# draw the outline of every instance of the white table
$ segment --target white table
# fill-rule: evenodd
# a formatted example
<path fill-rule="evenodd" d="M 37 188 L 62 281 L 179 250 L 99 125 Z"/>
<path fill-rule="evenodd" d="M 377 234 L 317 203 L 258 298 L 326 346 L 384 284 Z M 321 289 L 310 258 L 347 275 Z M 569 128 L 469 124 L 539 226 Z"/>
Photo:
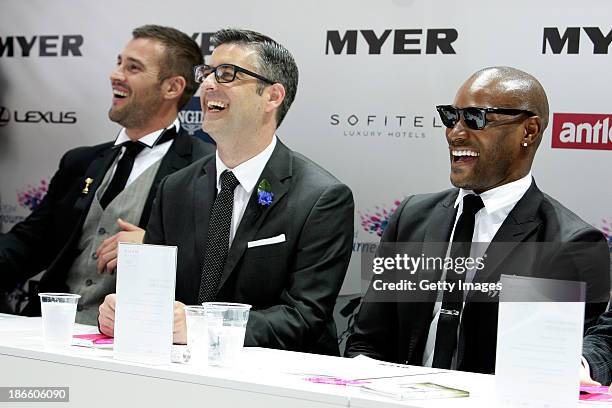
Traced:
<path fill-rule="evenodd" d="M 322 373 L 326 370 L 353 370 L 353 361 L 348 359 L 258 348 L 246 348 L 240 365 L 234 368 L 197 367 L 187 364 L 173 364 L 161 366 L 152 366 L 113 360 L 112 351 L 72 346 L 67 352 L 51 352 L 43 350 L 40 318 L 12 318 L 0 315 L 0 386 L 7 387 L 44 386 L 69 387 L 70 403 L 54 403 L 53 406 L 92 407 L 134 406 L 139 407 L 245 407 L 254 408 L 289 407 L 293 408 L 310 407 L 370 407 L 374 408 L 401 407 L 494 407 L 494 376 L 441 370 L 436 374 L 417 375 L 415 382 L 427 381 L 470 391 L 470 398 L 399 402 L 366 393 L 355 387 L 312 383 L 303 379 L 308 374 Z M 398 375 L 397 368 L 377 368 L 376 375 L 385 374 Z M 41 407 L 46 403 L 18 403 L 18 407 Z M 92 332 L 91 327 L 77 325 L 76 333 Z M 369 378 L 373 371 L 365 370 L 354 378 Z M 425 370 L 420 367 L 409 370 Z"/>

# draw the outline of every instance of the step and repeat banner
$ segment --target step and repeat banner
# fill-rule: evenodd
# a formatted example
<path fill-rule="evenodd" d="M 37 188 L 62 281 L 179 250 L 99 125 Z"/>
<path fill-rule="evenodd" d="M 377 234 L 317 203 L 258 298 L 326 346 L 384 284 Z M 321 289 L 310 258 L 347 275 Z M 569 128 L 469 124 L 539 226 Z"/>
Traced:
<path fill-rule="evenodd" d="M 3 232 L 29 214 L 42 197 L 63 153 L 70 148 L 112 140 L 120 129 L 106 117 L 112 97 L 109 75 L 133 28 L 148 23 L 173 26 L 193 36 L 206 56 L 211 53 L 210 34 L 222 27 L 242 27 L 266 33 L 287 47 L 294 54 L 301 73 L 296 100 L 277 134 L 284 143 L 321 164 L 352 188 L 356 202 L 354 255 L 351 270 L 358 277 L 359 253 L 377 242 L 389 216 L 402 198 L 415 193 L 438 191 L 449 187 L 449 158 L 443 128 L 436 115 L 435 104 L 451 104 L 458 86 L 473 72 L 487 66 L 508 65 L 527 71 L 539 79 L 548 93 L 551 109 L 550 124 L 536 157 L 533 172 L 539 187 L 608 235 L 612 234 L 612 123 L 611 81 L 612 4 L 608 1 L 517 1 L 506 3 L 478 0 L 309 1 L 300 2 L 235 0 L 221 4 L 191 0 L 155 1 L 1 0 L 0 5 L 0 227 Z M 201 120 L 198 97 L 193 99 L 180 118 L 185 129 L 198 134 Z M 359 293 L 359 278 L 345 284 L 344 293 Z"/>

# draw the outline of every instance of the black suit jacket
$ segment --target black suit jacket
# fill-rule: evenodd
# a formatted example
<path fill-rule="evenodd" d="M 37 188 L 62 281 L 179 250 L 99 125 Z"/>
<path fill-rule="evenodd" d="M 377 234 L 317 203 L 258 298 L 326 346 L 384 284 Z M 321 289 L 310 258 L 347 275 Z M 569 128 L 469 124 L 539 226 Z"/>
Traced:
<path fill-rule="evenodd" d="M 305 157 L 290 150 L 279 141 L 264 169 L 250 198 L 230 248 L 216 300 L 252 304 L 245 340 L 245 345 L 333 354 L 338 354 L 335 325 L 333 321 L 332 312 L 349 263 L 353 240 L 354 205 L 351 190 L 326 171 Z M 176 299 L 188 305 L 197 304 L 209 219 L 216 192 L 216 175 L 215 156 L 209 156 L 168 177 L 161 184 L 144 242 L 178 246 L 178 261 L 176 281 Z M 264 178 L 270 183 L 274 196 L 269 207 L 258 204 L 257 187 Z M 248 242 L 277 236 L 284 233 L 286 242 L 247 248 Z"/>
<path fill-rule="evenodd" d="M 117 148 L 113 148 L 113 141 L 99 145 L 76 148 L 67 152 L 61 159 L 58 170 L 52 178 L 46 195 L 37 208 L 23 221 L 15 225 L 8 233 L 0 235 L 0 286 L 7 290 L 46 269 L 39 283 L 39 292 L 67 292 L 65 281 L 67 272 L 78 253 L 76 248 L 80 237 L 83 224 L 95 194 L 105 174 L 116 156 Z M 146 201 L 139 224 L 142 229 L 146 226 L 158 185 L 165 176 L 187 166 L 196 160 L 215 151 L 215 146 L 190 136 L 182 128 L 161 163 Z M 40 314 L 39 302 L 35 293 L 35 297 L 28 305 L 22 313 L 35 316 Z M 83 193 L 86 178 L 93 178 L 88 194 Z"/>
<path fill-rule="evenodd" d="M 485 269 L 477 272 L 473 282 L 497 282 L 501 274 L 520 275 L 587 282 L 586 326 L 592 325 L 604 308 L 609 295 L 609 256 L 604 236 L 552 198 L 542 193 L 534 183 L 514 207 L 499 229 L 486 253 Z M 357 318 L 354 333 L 347 342 L 346 356 L 362 354 L 384 360 L 421 366 L 436 297 L 436 291 L 421 294 L 420 301 L 410 301 L 409 297 L 400 302 L 376 302 L 374 291 L 368 291 Z M 416 255 L 443 256 L 447 244 L 434 246 L 428 243 L 448 243 L 456 212 L 454 205 L 459 190 L 451 189 L 440 193 L 407 197 L 392 218 L 380 242 L 423 242 Z M 491 300 L 483 292 L 469 292 L 462 314 L 458 346 L 458 370 L 488 373 L 494 373 L 497 333 L 497 295 Z"/>
<path fill-rule="evenodd" d="M 599 319 L 596 326 L 591 327 L 587 332 L 583 344 L 583 355 L 589 364 L 590 372 L 593 379 L 605 385 L 612 383 L 612 310 L 608 309 Z"/>

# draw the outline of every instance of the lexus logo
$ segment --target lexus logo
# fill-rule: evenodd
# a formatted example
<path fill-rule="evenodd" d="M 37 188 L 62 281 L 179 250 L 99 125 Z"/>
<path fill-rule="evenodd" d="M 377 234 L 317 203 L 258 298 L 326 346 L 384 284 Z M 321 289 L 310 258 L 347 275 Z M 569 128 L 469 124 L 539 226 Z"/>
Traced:
<path fill-rule="evenodd" d="M 2 106 L 0 108 L 0 127 L 7 125 L 10 119 L 11 114 L 10 113 L 9 109 L 6 108 Z"/>

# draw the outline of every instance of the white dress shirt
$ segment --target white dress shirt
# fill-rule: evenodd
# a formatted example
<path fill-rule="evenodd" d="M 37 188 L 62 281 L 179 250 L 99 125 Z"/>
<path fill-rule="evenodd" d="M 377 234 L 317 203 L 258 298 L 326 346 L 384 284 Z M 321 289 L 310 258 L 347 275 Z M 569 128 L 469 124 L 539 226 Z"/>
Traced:
<path fill-rule="evenodd" d="M 142 137 L 138 141 L 149 147 L 144 149 L 135 158 L 133 167 L 126 184 L 126 187 L 135 180 L 152 165 L 162 158 L 167 153 L 171 146 L 173 141 L 169 141 L 159 144 L 154 144 L 165 129 L 160 129 Z M 127 134 L 124 127 L 120 132 L 114 144 L 116 146 L 131 140 Z M 173 123 L 167 128 L 175 127 L 177 134 L 180 129 L 180 124 L 178 116 Z M 113 167 L 109 180 L 112 180 L 118 161 L 118 159 Z M 122 146 L 122 150 L 119 160 L 125 152 L 126 148 Z"/>
<path fill-rule="evenodd" d="M 276 136 L 274 136 L 270 144 L 261 152 L 255 156 L 232 169 L 228 168 L 220 159 L 218 151 L 216 153 L 216 171 L 217 193 L 221 190 L 220 176 L 224 170 L 228 170 L 232 172 L 240 183 L 234 191 L 234 197 L 232 218 L 229 241 L 230 247 L 252 193 L 261 174 L 272 154 L 276 145 Z"/>
<path fill-rule="evenodd" d="M 525 177 L 479 194 L 485 206 L 475 214 L 475 221 L 472 242 L 485 243 L 490 243 L 509 214 L 516 204 L 527 191 L 532 183 L 532 176 L 530 171 Z M 439 291 L 433 312 L 434 316 L 430 325 L 422 362 L 423 366 L 432 367 L 437 327 L 443 296 L 443 291 Z M 457 222 L 463 210 L 463 198 L 467 195 L 476 193 L 470 190 L 460 189 L 458 196 L 453 207 L 458 208 L 450 238 L 446 256 L 448 257 Z M 475 245 L 471 247 L 470 257 L 474 258 L 482 256 L 486 250 L 486 245 Z M 465 282 L 471 282 L 474 278 L 476 269 L 469 269 L 466 274 Z M 451 368 L 456 369 L 456 349 Z M 445 269 L 441 280 L 445 280 L 446 272 Z"/>

